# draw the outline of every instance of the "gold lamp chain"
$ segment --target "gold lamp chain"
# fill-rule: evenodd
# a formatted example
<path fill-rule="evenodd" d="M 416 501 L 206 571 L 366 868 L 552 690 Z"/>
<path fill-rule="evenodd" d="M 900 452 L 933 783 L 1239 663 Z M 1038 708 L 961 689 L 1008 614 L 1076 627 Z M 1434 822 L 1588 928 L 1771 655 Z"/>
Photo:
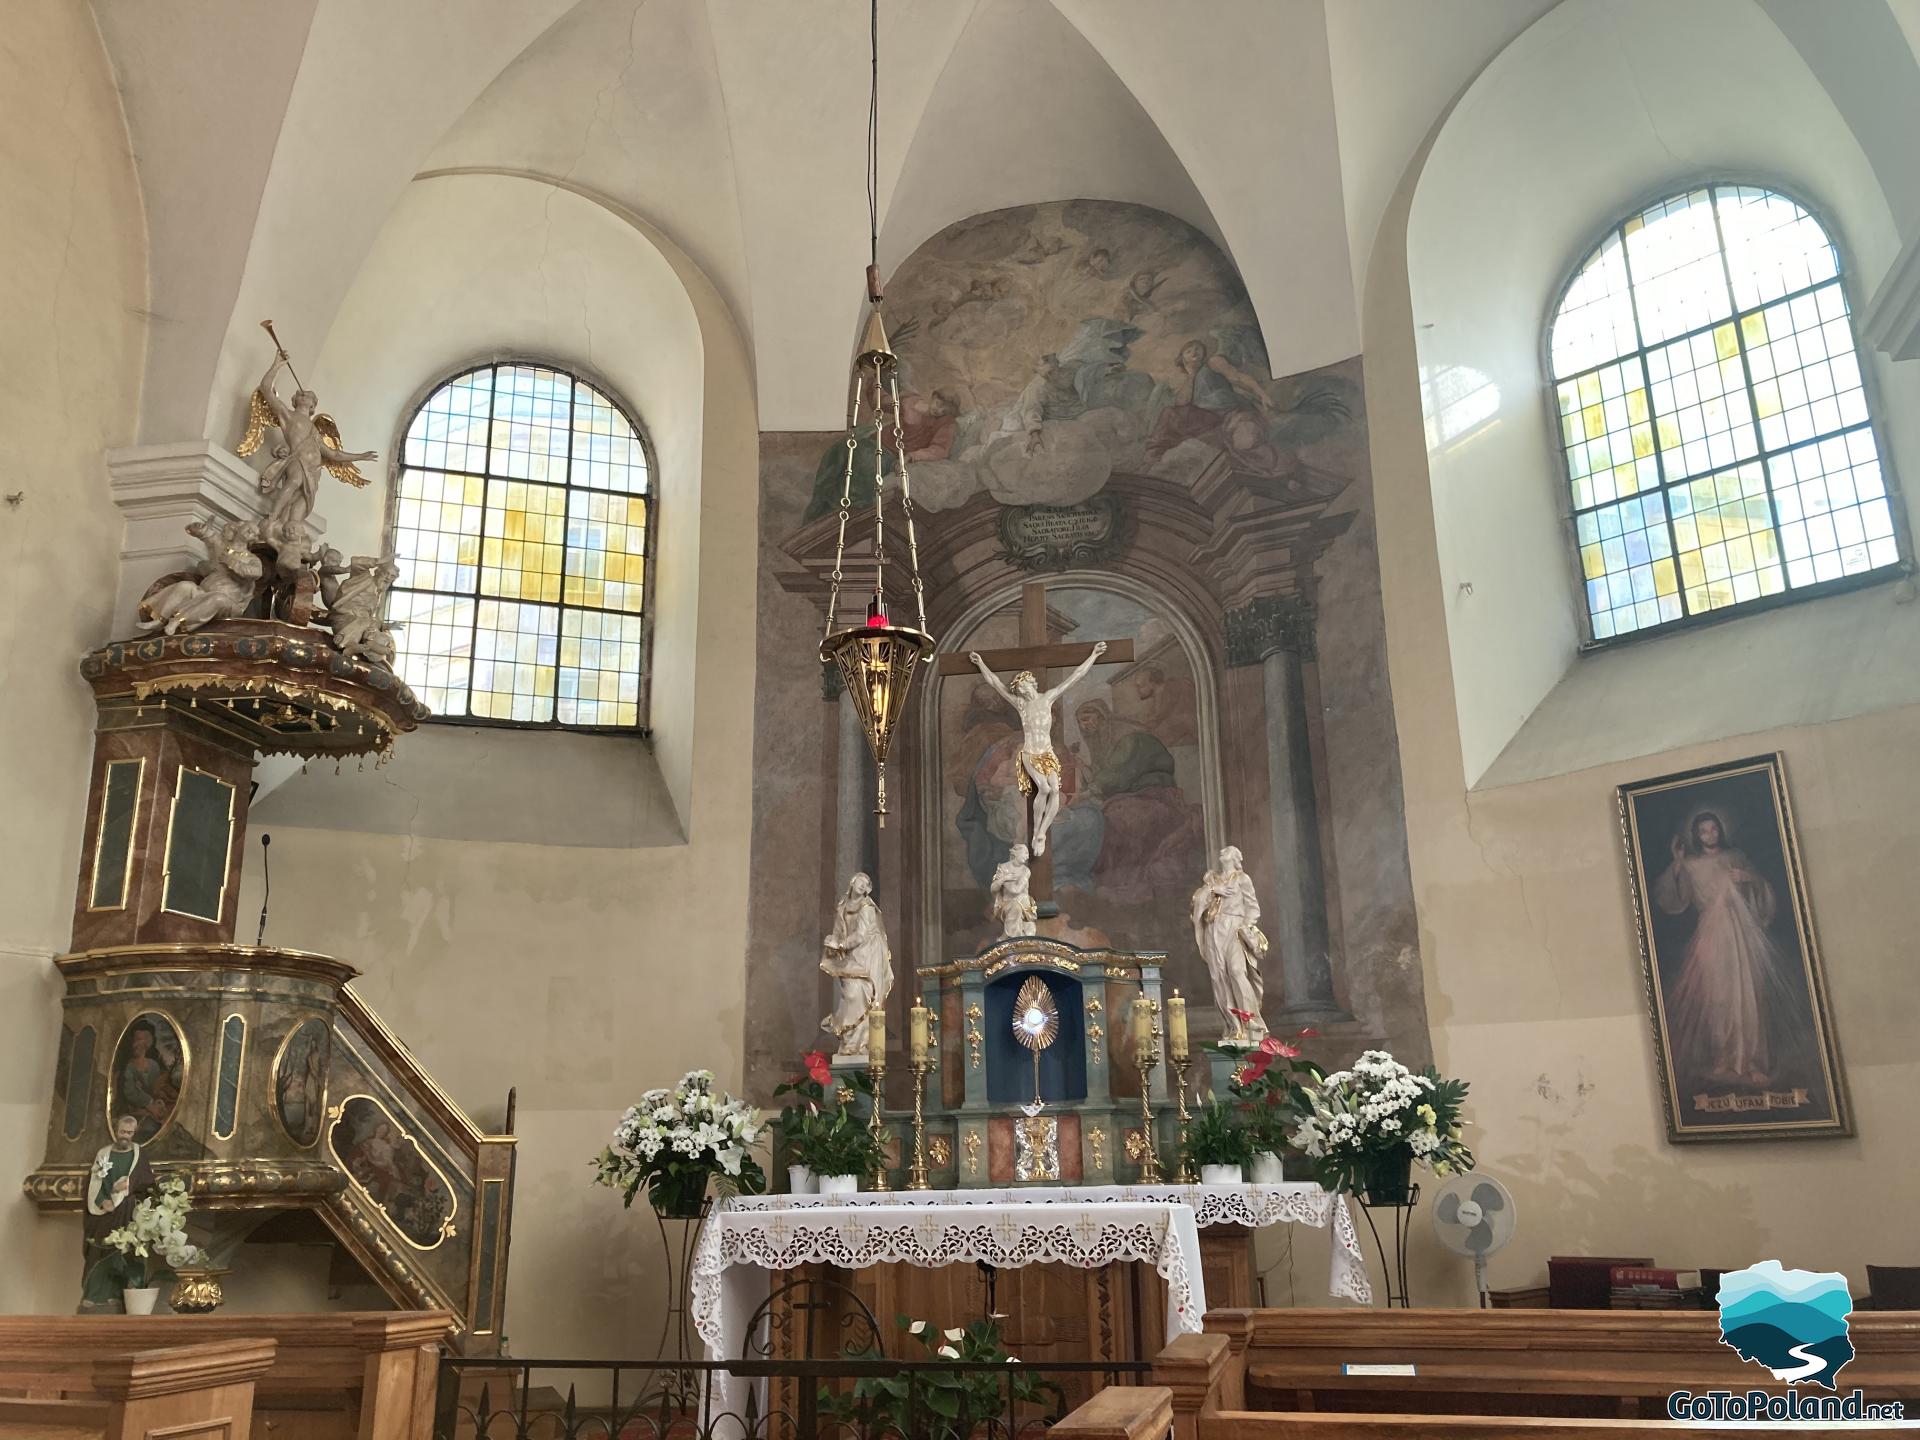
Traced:
<path fill-rule="evenodd" d="M 908 474 L 908 461 L 904 446 L 904 424 L 901 416 L 897 369 L 889 378 L 894 418 L 894 437 L 901 492 L 901 504 L 908 544 L 910 576 L 915 598 L 920 630 L 928 632 L 923 585 L 918 561 L 915 519 Z"/>
<path fill-rule="evenodd" d="M 874 459 L 875 569 L 874 593 L 884 613 L 886 606 L 884 584 L 886 561 L 885 545 L 883 471 L 885 449 L 883 444 L 884 416 L 881 371 L 884 359 L 873 357 L 872 415 L 875 431 Z"/>
<path fill-rule="evenodd" d="M 852 381 L 849 405 L 848 433 L 845 443 L 847 452 L 843 480 L 843 490 L 839 506 L 839 518 L 834 567 L 831 573 L 830 595 L 827 610 L 826 635 L 831 637 L 836 626 L 838 597 L 843 577 L 843 563 L 847 529 L 851 513 L 851 494 L 856 446 L 856 429 L 861 379 L 857 366 Z"/>

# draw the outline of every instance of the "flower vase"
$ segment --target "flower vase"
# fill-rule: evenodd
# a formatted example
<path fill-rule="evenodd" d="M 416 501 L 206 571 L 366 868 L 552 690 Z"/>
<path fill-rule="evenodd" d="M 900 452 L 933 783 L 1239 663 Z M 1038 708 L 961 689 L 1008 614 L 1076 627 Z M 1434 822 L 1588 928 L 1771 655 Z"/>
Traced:
<path fill-rule="evenodd" d="M 160 1291 L 157 1284 L 143 1287 L 124 1287 L 122 1292 L 124 1309 L 127 1315 L 153 1315 Z"/>
<path fill-rule="evenodd" d="M 859 1179 L 858 1175 L 823 1175 L 816 1176 L 817 1193 L 823 1196 L 842 1196 L 857 1193 Z"/>
<path fill-rule="evenodd" d="M 1252 1183 L 1265 1185 L 1282 1183 L 1285 1178 L 1283 1162 L 1277 1154 L 1269 1151 L 1263 1151 L 1253 1154 L 1250 1179 Z"/>
<path fill-rule="evenodd" d="M 1369 1205 L 1406 1205 L 1412 1196 L 1410 1180 L 1413 1155 L 1410 1148 L 1401 1146 L 1391 1150 L 1368 1155 L 1362 1168 L 1361 1176 L 1364 1199 Z"/>
<path fill-rule="evenodd" d="M 808 1195 L 817 1193 L 817 1182 L 813 1172 L 808 1166 L 801 1164 L 788 1165 L 789 1193 L 796 1195 Z"/>
<path fill-rule="evenodd" d="M 704 1171 L 694 1171 L 680 1176 L 664 1177 L 649 1184 L 648 1200 L 662 1217 L 670 1219 L 698 1219 L 701 1215 L 710 1176 Z"/>
<path fill-rule="evenodd" d="M 1201 1183 L 1210 1185 L 1237 1184 L 1243 1183 L 1243 1168 L 1237 1164 L 1202 1164 L 1200 1168 L 1201 1174 Z"/>

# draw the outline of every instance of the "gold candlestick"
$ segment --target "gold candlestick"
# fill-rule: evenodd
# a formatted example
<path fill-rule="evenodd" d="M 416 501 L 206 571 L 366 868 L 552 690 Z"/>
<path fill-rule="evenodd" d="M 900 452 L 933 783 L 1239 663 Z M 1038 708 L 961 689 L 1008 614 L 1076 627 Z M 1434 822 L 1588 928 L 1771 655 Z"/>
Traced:
<path fill-rule="evenodd" d="M 869 1071 L 873 1086 L 869 1123 L 869 1129 L 876 1147 L 876 1156 L 870 1178 L 870 1189 L 878 1194 L 890 1191 L 886 1150 L 887 1133 L 882 1119 L 885 1067 L 885 1019 L 883 1010 L 875 1006 L 869 1013 Z"/>
<path fill-rule="evenodd" d="M 1188 1163 L 1188 1150 L 1189 1114 L 1186 1095 L 1187 1077 L 1191 1062 L 1189 1056 L 1175 1055 L 1170 1057 L 1170 1062 L 1178 1076 L 1177 1102 L 1179 1149 L 1173 1182 L 1177 1184 L 1193 1184 L 1196 1179 Z"/>
<path fill-rule="evenodd" d="M 1151 1075 L 1158 1062 L 1158 1028 L 1154 1021 L 1151 1002 L 1142 997 L 1135 1002 L 1134 1016 L 1136 1037 L 1140 1042 L 1136 1047 L 1136 1061 L 1140 1078 L 1142 1113 L 1142 1127 L 1141 1182 L 1145 1184 L 1161 1183 L 1162 1175 L 1156 1152 L 1153 1114 L 1151 1104 Z"/>
<path fill-rule="evenodd" d="M 925 1142 L 924 1093 L 926 1075 L 932 1068 L 932 1013 L 917 996 L 910 1013 L 910 1068 L 913 1074 L 913 1131 L 911 1161 L 907 1186 L 909 1190 L 931 1190 Z"/>

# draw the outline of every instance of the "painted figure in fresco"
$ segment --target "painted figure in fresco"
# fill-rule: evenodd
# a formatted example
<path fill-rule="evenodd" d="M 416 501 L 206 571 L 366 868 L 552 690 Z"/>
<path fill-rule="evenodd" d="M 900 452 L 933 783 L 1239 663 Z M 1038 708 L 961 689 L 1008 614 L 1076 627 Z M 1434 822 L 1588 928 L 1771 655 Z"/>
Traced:
<path fill-rule="evenodd" d="M 1274 412 L 1271 399 L 1255 377 L 1196 338 L 1183 347 L 1178 358 L 1180 377 L 1174 388 L 1174 403 L 1160 414 L 1147 441 L 1147 460 L 1158 461 L 1176 446 L 1192 438 L 1211 442 L 1238 453 L 1252 453 L 1266 444 L 1266 424 Z"/>
<path fill-rule="evenodd" d="M 1028 864 L 1029 852 L 1024 844 L 1013 844 L 1008 859 L 996 868 L 990 887 L 991 911 L 1000 925 L 1003 938 L 1027 937 L 1036 933 L 1037 905 L 1029 893 L 1031 872 Z"/>
<path fill-rule="evenodd" d="M 1103 895 L 1129 902 L 1182 894 L 1186 879 L 1203 859 L 1205 839 L 1201 810 L 1179 787 L 1173 753 L 1157 735 L 1138 723 L 1116 714 L 1106 700 L 1084 700 L 1074 711 L 1091 786 L 1104 814 L 1103 841 L 1093 872 L 1094 887 Z"/>
<path fill-rule="evenodd" d="M 1197 739 L 1197 699 L 1192 677 L 1184 668 L 1174 672 L 1164 664 L 1150 663 L 1133 671 L 1115 687 L 1115 710 L 1117 714 L 1144 727 L 1169 746 L 1194 744 Z"/>
<path fill-rule="evenodd" d="M 1652 884 L 1653 902 L 1670 915 L 1694 912 L 1696 922 L 1667 1001 L 1677 1068 L 1710 1083 L 1766 1085 L 1781 1067 L 1768 1033 L 1779 1012 L 1797 1004 L 1794 963 L 1768 934 L 1778 904 L 1774 890 L 1745 852 L 1733 847 L 1722 811 L 1704 808 L 1693 813 L 1670 840 L 1671 864 Z"/>
<path fill-rule="evenodd" d="M 152 1138 L 166 1123 L 178 1101 L 183 1074 L 180 1053 L 168 1025 L 151 1017 L 142 1017 L 133 1024 L 122 1043 L 116 1061 L 117 1081 L 115 1100 L 117 1108 L 135 1117 L 137 1128 L 134 1139 L 143 1144 Z"/>
<path fill-rule="evenodd" d="M 836 997 L 833 1011 L 821 1021 L 821 1028 L 838 1036 L 837 1055 L 866 1058 L 869 1044 L 868 1011 L 885 1005 L 895 979 L 882 916 L 872 896 L 872 881 L 864 872 L 853 875 L 835 915 L 833 928 L 823 941 L 820 969 L 836 981 Z"/>
<path fill-rule="evenodd" d="M 1019 756 L 1021 789 L 1033 797 L 1028 844 L 1033 856 L 1045 855 L 1048 831 L 1060 805 L 1060 763 L 1051 739 L 1054 700 L 1084 677 L 1106 650 L 1106 641 L 1097 641 L 1090 653 L 1059 686 L 1042 692 L 1033 673 L 1024 670 L 1015 676 L 1010 686 L 1002 683 L 976 652 L 969 652 L 968 659 L 1007 704 L 1012 705 L 1022 722 L 1022 749 Z"/>
<path fill-rule="evenodd" d="M 129 1222 L 134 1206 L 157 1187 L 156 1177 L 136 1137 L 141 1117 L 124 1112 L 114 1118 L 111 1142 L 97 1151 L 87 1178 L 83 1222 L 83 1272 L 81 1312 L 86 1313 L 116 1312 L 121 1302 L 121 1274 L 112 1252 L 102 1250 L 101 1243 L 108 1234 Z"/>
<path fill-rule="evenodd" d="M 407 1236 L 424 1247 L 434 1244 L 443 1234 L 444 1222 L 452 1213 L 453 1199 L 444 1182 L 424 1160 L 415 1140 L 395 1125 L 377 1105 L 363 1097 L 354 1097 L 345 1104 L 330 1142 L 351 1177 Z"/>
<path fill-rule="evenodd" d="M 910 394 L 902 397 L 900 405 L 901 421 L 898 442 L 910 463 L 948 459 L 954 447 L 960 404 L 951 392 L 937 389 L 929 396 Z M 895 443 L 890 435 L 888 445 Z"/>
<path fill-rule="evenodd" d="M 1240 849 L 1229 845 L 1220 850 L 1217 869 L 1208 872 L 1190 899 L 1190 911 L 1196 944 L 1207 968 L 1227 1039 L 1247 1043 L 1261 1041 L 1268 1032 L 1263 1016 L 1264 984 L 1261 968 L 1269 943 L 1258 925 L 1260 908 L 1250 876 L 1244 871 Z"/>

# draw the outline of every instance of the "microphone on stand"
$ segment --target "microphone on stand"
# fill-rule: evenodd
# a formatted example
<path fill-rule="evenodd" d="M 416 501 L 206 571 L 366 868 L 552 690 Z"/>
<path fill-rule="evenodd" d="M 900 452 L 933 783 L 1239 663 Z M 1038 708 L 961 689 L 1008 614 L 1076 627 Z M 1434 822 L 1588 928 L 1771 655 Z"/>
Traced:
<path fill-rule="evenodd" d="M 264 890 L 256 938 L 256 947 L 263 943 L 264 933 L 268 912 L 268 902 L 270 898 L 270 866 L 268 852 L 270 844 L 270 834 L 262 833 L 261 838 Z"/>

